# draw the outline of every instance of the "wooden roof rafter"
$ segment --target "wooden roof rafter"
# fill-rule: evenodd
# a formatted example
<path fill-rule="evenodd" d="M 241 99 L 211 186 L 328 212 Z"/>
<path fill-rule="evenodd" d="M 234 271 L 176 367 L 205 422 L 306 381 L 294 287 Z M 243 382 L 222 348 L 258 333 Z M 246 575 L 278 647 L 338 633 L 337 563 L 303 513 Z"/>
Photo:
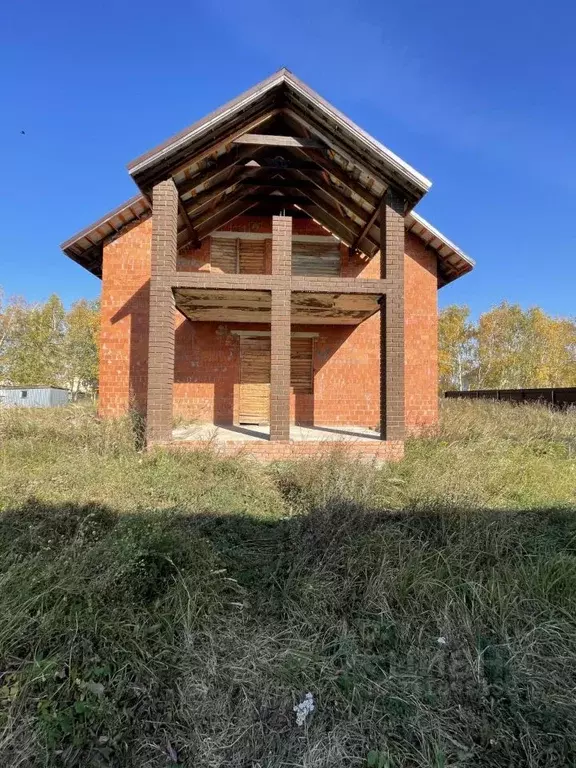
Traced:
<path fill-rule="evenodd" d="M 257 205 L 259 210 L 274 210 L 280 204 L 308 214 L 346 243 L 372 254 L 376 248 L 379 203 L 388 185 L 396 186 L 407 201 L 405 226 L 436 252 L 447 282 L 471 269 L 474 262 L 412 211 L 413 206 L 428 190 L 430 183 L 414 169 L 351 121 L 284 68 L 240 96 L 131 163 L 128 170 L 142 193 L 62 245 L 66 253 L 95 273 L 99 273 L 103 243 L 140 219 L 150 215 L 149 195 L 153 186 L 166 178 L 174 178 L 180 197 L 178 242 L 198 242 L 222 223 Z M 282 196 L 270 194 L 279 190 L 286 193 Z"/>
<path fill-rule="evenodd" d="M 276 107 L 267 111 L 247 124 L 211 143 L 199 153 L 189 157 L 173 167 L 169 165 L 163 173 L 164 176 L 176 176 L 180 173 L 184 172 L 189 168 L 218 153 L 218 151 L 227 147 L 229 152 L 233 147 L 235 138 L 262 126 L 279 114 L 280 108 Z M 139 185 L 142 190 L 154 185 L 149 183 L 144 186 Z"/>
<path fill-rule="evenodd" d="M 231 149 L 219 156 L 209 156 L 203 160 L 203 167 L 191 176 L 187 176 L 182 180 L 175 180 L 181 196 L 185 195 L 201 186 L 210 184 L 221 175 L 236 167 L 243 165 L 253 157 L 254 152 L 252 147 L 243 148 L 235 144 Z"/>

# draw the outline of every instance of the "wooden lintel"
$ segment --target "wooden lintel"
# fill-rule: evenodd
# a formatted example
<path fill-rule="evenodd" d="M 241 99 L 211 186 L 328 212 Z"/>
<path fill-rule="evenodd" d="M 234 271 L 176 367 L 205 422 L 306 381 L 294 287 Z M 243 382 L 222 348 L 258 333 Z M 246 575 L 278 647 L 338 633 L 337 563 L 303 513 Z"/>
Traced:
<path fill-rule="evenodd" d="M 233 142 L 239 144 L 248 144 L 262 146 L 296 147 L 303 149 L 314 149 L 318 150 L 327 149 L 327 146 L 322 142 L 315 139 L 310 139 L 291 136 L 273 135 L 263 134 L 246 133 L 233 139 Z"/>

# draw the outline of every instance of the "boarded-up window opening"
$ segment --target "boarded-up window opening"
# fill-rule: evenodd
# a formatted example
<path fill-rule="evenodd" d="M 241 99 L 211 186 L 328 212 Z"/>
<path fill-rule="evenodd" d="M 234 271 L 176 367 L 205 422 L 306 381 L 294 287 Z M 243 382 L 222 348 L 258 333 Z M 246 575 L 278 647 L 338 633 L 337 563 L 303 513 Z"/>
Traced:
<path fill-rule="evenodd" d="M 270 412 L 270 369 L 271 365 L 270 338 L 254 337 L 241 337 L 240 342 L 240 388 L 239 411 L 238 421 L 242 424 L 269 424 Z"/>
<path fill-rule="evenodd" d="M 291 360 L 290 383 L 294 393 L 309 394 L 313 394 L 313 349 L 314 339 L 310 338 L 291 338 Z"/>
<path fill-rule="evenodd" d="M 238 239 L 239 249 L 239 272 L 245 274 L 265 274 L 265 264 L 266 240 L 252 240 Z"/>
<path fill-rule="evenodd" d="M 240 238 L 211 238 L 211 271 L 224 273 L 265 274 L 266 240 L 248 240 Z"/>
<path fill-rule="evenodd" d="M 236 239 L 218 238 L 211 238 L 211 252 L 210 256 L 211 266 L 211 271 L 225 273 L 237 273 L 238 269 L 238 247 Z"/>
<path fill-rule="evenodd" d="M 340 275 L 340 248 L 339 243 L 324 243 L 300 242 L 296 241 L 292 243 L 292 275 L 329 276 L 336 277 Z"/>

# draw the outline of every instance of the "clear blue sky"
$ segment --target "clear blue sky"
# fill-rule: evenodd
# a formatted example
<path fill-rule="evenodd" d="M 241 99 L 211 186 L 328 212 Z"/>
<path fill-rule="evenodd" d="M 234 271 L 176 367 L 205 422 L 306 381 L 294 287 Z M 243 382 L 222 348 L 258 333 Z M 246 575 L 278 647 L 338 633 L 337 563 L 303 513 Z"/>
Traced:
<path fill-rule="evenodd" d="M 5 3 L 0 19 L 1 120 L 0 286 L 35 301 L 56 290 L 67 303 L 81 296 L 95 297 L 101 283 L 59 252 L 59 243 L 136 192 L 125 168 L 127 162 L 284 65 L 434 182 L 432 189 L 416 209 L 477 261 L 476 271 L 440 291 L 440 303 L 468 303 L 475 314 L 504 299 L 566 315 L 576 314 L 576 54 L 575 49 L 576 7 L 570 2 L 529 3 L 525 0 L 358 2 L 347 0 L 293 0 L 288 5 L 264 0 L 237 2 L 76 2 L 30 2 Z"/>

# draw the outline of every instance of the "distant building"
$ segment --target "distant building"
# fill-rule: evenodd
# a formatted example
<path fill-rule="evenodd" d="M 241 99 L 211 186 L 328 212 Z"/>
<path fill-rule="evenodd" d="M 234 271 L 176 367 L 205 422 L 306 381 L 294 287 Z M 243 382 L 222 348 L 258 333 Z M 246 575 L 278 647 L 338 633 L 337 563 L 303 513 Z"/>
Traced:
<path fill-rule="evenodd" d="M 36 385 L 22 386 L 12 386 L 0 385 L 0 406 L 43 407 L 51 407 L 65 405 L 70 402 L 70 394 L 69 390 L 57 387 Z"/>

